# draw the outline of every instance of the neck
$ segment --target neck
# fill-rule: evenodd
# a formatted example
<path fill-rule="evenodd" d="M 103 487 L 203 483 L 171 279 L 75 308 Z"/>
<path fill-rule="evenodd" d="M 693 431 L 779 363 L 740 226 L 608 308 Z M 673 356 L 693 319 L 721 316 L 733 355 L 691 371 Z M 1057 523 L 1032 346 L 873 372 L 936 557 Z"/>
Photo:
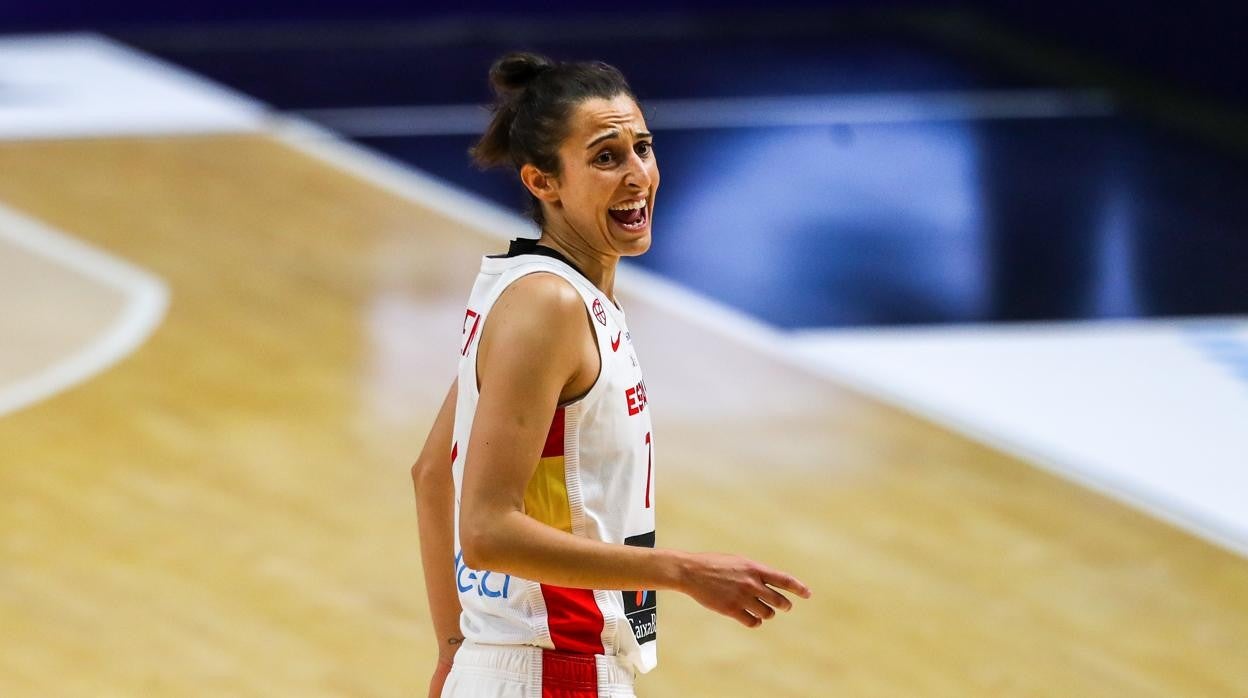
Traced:
<path fill-rule="evenodd" d="M 590 248 L 581 237 L 559 225 L 554 225 L 553 221 L 544 226 L 538 243 L 553 248 L 567 257 L 585 274 L 586 278 L 615 303 L 614 292 L 614 280 L 619 259 L 617 255 L 602 254 Z"/>

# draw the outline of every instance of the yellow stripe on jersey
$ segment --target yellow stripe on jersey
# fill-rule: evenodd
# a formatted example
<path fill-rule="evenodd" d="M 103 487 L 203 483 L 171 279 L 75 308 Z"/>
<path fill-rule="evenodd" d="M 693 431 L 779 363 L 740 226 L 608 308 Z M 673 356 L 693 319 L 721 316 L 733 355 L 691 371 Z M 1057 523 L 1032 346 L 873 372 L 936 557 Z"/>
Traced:
<path fill-rule="evenodd" d="M 557 529 L 572 532 L 570 507 L 565 477 L 565 458 L 561 456 L 540 458 L 537 468 L 527 486 L 524 497 L 525 513 L 532 517 Z"/>

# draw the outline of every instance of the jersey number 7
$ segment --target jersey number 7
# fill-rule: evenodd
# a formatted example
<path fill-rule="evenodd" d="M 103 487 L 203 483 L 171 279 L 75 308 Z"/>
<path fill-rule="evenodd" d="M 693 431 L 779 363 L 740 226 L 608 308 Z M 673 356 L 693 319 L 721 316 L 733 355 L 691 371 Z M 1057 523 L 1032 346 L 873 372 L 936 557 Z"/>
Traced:
<path fill-rule="evenodd" d="M 477 332 L 480 322 L 480 315 L 475 311 L 467 308 L 462 330 L 462 334 L 467 336 L 461 351 L 461 355 L 466 355 Z"/>

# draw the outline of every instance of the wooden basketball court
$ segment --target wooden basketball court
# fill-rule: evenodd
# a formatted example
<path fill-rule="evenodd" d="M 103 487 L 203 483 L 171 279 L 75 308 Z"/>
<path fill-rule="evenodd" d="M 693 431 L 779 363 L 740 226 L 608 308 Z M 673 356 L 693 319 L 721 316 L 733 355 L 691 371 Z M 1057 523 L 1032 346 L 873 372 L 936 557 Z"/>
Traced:
<path fill-rule="evenodd" d="M 166 318 L 140 350 L 98 377 L 0 420 L 0 696 L 416 696 L 424 693 L 435 650 L 426 611 L 409 470 L 454 370 L 462 306 L 482 256 L 504 244 L 485 231 L 334 166 L 270 134 L 0 142 L 0 202 L 162 277 L 171 295 Z M 660 594 L 660 667 L 638 683 L 642 696 L 1248 696 L 1248 562 L 1157 520 L 784 362 L 678 313 L 656 296 L 625 285 L 620 290 L 647 375 L 656 428 L 660 546 L 739 552 L 794 572 L 814 589 L 814 598 L 757 630 L 748 630 L 673 593 Z M 14 380 L 88 335 L 116 300 L 63 272 L 34 273 L 7 249 L 0 250 L 0 324 L 59 315 L 82 320 L 59 346 L 3 347 L 0 378 Z"/>

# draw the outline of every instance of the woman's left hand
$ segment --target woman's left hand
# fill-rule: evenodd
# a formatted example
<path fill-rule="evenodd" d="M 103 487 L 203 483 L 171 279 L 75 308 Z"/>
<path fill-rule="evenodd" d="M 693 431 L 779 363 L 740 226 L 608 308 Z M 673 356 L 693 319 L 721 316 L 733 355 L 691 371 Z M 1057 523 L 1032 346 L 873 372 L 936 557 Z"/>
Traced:
<path fill-rule="evenodd" d="M 443 687 L 452 667 L 452 659 L 448 657 L 439 657 L 433 676 L 430 682 L 429 689 L 428 698 L 441 698 Z"/>

